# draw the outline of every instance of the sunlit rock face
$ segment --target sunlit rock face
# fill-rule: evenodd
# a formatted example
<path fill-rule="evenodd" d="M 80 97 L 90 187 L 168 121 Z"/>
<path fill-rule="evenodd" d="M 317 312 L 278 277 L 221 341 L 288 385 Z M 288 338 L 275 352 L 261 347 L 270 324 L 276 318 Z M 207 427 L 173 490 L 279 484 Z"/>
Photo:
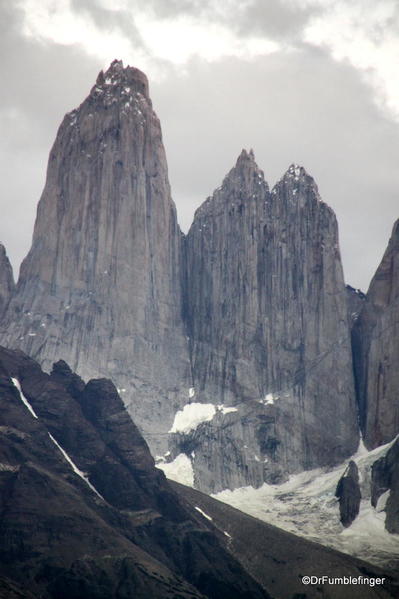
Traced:
<path fill-rule="evenodd" d="M 320 198 L 315 182 L 302 167 L 292 165 L 271 192 L 251 153 L 243 152 L 221 186 L 197 211 L 186 241 L 187 263 L 187 284 L 186 307 L 196 400 L 236 406 L 238 411 L 206 423 L 176 441 L 179 447 L 187 445 L 193 453 L 198 486 L 211 490 L 248 484 L 260 485 L 263 481 L 276 482 L 291 472 L 340 462 L 356 450 L 358 438 L 346 296 L 338 244 L 337 224 L 334 213 Z"/>
<path fill-rule="evenodd" d="M 17 290 L 3 323 L 1 338 L 3 344 L 24 349 L 47 369 L 58 359 L 65 359 L 84 377 L 105 375 L 114 379 L 128 407 L 134 402 L 134 417 L 156 450 L 158 438 L 165 446 L 165 438 L 153 434 L 168 431 L 177 407 L 186 399 L 190 371 L 186 337 L 181 316 L 181 233 L 177 224 L 175 207 L 171 197 L 160 125 L 149 98 L 147 77 L 133 67 L 124 68 L 120 61 L 114 61 L 105 73 L 101 72 L 89 95 L 79 107 L 65 116 L 50 154 L 45 188 L 39 203 L 31 250 L 23 262 Z"/>
<path fill-rule="evenodd" d="M 399 403 L 398 399 L 399 377 L 399 219 L 395 224 L 387 249 L 371 283 L 365 301 L 353 330 L 353 340 L 354 362 L 360 413 L 360 421 L 365 443 L 368 448 L 373 448 L 392 440 L 399 433 Z"/>

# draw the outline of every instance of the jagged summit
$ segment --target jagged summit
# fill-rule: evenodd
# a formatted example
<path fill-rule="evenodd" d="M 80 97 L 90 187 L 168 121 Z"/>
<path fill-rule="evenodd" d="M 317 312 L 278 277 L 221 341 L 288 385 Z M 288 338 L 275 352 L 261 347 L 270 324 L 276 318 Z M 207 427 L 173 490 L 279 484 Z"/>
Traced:
<path fill-rule="evenodd" d="M 243 149 L 238 157 L 235 165 L 229 172 L 224 179 L 222 185 L 222 189 L 230 189 L 233 187 L 243 192 L 247 192 L 250 196 L 252 192 L 258 191 L 258 187 L 262 184 L 262 192 L 264 184 L 268 188 L 267 182 L 265 180 L 263 170 L 260 169 L 256 161 L 253 149 L 250 149 L 249 152 Z"/>
<path fill-rule="evenodd" d="M 250 202 L 264 201 L 267 197 L 269 193 L 269 186 L 264 177 L 264 173 L 256 163 L 254 153 L 252 149 L 248 151 L 243 149 L 239 155 L 235 165 L 227 174 L 223 180 L 222 185 L 216 189 L 196 211 L 194 221 L 198 223 L 198 217 L 203 216 L 208 217 L 211 212 L 217 213 L 227 208 L 239 207 L 243 203 L 247 204 Z"/>
<path fill-rule="evenodd" d="M 249 151 L 249 152 L 245 149 L 243 149 L 237 159 L 236 166 L 247 163 L 248 162 L 252 162 L 256 164 L 255 159 L 254 152 L 252 148 Z"/>
<path fill-rule="evenodd" d="M 304 167 L 296 163 L 291 163 L 289 167 L 273 187 L 272 192 L 274 194 L 282 193 L 282 189 L 285 189 L 287 194 L 293 197 L 298 195 L 316 198 L 317 201 L 324 204 L 320 196 L 317 184 L 312 176 L 308 173 Z"/>
<path fill-rule="evenodd" d="M 124 68 L 122 60 L 114 60 L 105 72 L 100 71 L 96 81 L 96 85 L 93 87 L 92 92 L 100 89 L 105 90 L 119 86 L 132 86 L 136 92 L 144 94 L 148 99 L 149 95 L 148 80 L 145 74 L 138 69 L 129 65 Z M 115 88 L 111 90 L 115 93 Z"/>

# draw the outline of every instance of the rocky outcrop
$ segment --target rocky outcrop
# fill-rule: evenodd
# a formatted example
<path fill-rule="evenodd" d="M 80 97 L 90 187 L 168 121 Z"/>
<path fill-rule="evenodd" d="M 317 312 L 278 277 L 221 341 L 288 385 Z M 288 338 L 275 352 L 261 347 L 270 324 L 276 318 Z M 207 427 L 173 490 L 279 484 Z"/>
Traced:
<path fill-rule="evenodd" d="M 337 486 L 335 496 L 339 499 L 340 516 L 340 520 L 344 527 L 350 526 L 357 516 L 359 512 L 361 498 L 361 494 L 359 482 L 359 475 L 358 468 L 355 462 L 351 459 L 346 470 L 340 479 Z"/>
<path fill-rule="evenodd" d="M 371 502 L 374 508 L 378 505 L 380 509 L 384 509 L 386 513 L 385 526 L 389 533 L 399 534 L 399 439 L 397 439 L 387 453 L 373 464 L 372 470 L 371 493 Z"/>
<path fill-rule="evenodd" d="M 9 260 L 6 253 L 4 246 L 0 243 L 0 319 L 7 306 L 15 287 L 12 268 Z"/>
<path fill-rule="evenodd" d="M 1 342 L 8 347 L 20 348 L 36 359 L 49 371 L 54 360 L 64 359 L 84 378 L 103 376 L 111 377 L 121 391 L 125 402 L 156 452 L 159 443 L 165 446 L 163 433 L 169 429 L 177 407 L 186 400 L 190 381 L 190 369 L 186 337 L 181 316 L 181 233 L 177 224 L 175 206 L 172 202 L 159 120 L 153 111 L 145 75 L 133 67 L 123 68 L 122 62 L 114 61 L 108 70 L 99 74 L 95 85 L 84 102 L 64 118 L 50 154 L 45 188 L 39 203 L 31 250 L 23 262 L 17 288 L 2 325 Z"/>
<path fill-rule="evenodd" d="M 187 293 L 185 301 L 196 401 L 233 406 L 238 410 L 235 414 L 219 415 L 220 423 L 204 423 L 196 433 L 190 433 L 189 446 L 194 455 L 195 481 L 200 489 L 216 491 L 221 488 L 280 481 L 287 473 L 341 462 L 356 450 L 358 439 L 346 297 L 339 251 L 336 219 L 331 209 L 321 201 L 315 182 L 302 167 L 292 165 L 271 192 L 251 153 L 243 151 L 222 185 L 197 211 L 186 241 L 187 267 Z M 184 448 L 185 438 L 179 445 Z"/>
<path fill-rule="evenodd" d="M 353 330 L 353 350 L 356 384 L 359 404 L 360 422 L 366 446 L 371 449 L 392 440 L 399 431 L 399 403 L 397 399 L 399 386 L 399 330 L 398 326 L 399 312 L 399 221 L 396 221 L 388 247 L 370 285 L 365 302 Z"/>
<path fill-rule="evenodd" d="M 38 364 L 21 352 L 0 349 L 0 594 L 3 588 L 10 591 L 9 597 L 42 597 L 48 599 L 110 599 L 124 597 L 128 599 L 170 599 L 174 597 L 206 599 L 266 599 L 270 598 L 226 550 L 218 538 L 213 525 L 197 511 L 184 504 L 170 487 L 161 471 L 156 470 L 147 446 L 129 417 L 112 383 L 105 380 L 94 380 L 86 384 L 69 370 L 65 363 L 57 364 L 51 375 L 43 373 Z"/>

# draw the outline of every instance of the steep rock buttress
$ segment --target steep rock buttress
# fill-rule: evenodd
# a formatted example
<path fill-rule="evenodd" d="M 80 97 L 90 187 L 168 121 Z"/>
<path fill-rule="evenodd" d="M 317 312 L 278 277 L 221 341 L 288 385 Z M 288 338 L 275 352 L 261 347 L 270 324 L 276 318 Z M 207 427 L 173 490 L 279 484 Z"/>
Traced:
<path fill-rule="evenodd" d="M 20 348 L 39 361 L 47 369 L 60 358 L 67 360 L 82 377 L 107 376 L 115 381 L 124 399 L 155 450 L 158 433 L 168 431 L 174 412 L 185 397 L 189 384 L 189 363 L 186 338 L 181 317 L 181 236 L 171 195 L 159 121 L 152 108 L 146 76 L 134 67 L 124 68 L 121 61 L 114 61 L 105 73 L 101 72 L 89 95 L 83 103 L 64 118 L 50 154 L 45 188 L 39 203 L 31 250 L 23 262 L 17 289 L 2 323 L 1 342 L 8 347 Z"/>
<path fill-rule="evenodd" d="M 187 285 L 186 306 L 196 401 L 235 407 L 236 411 L 219 410 L 214 418 L 187 434 L 177 435 L 174 451 L 188 446 L 192 456 L 197 485 L 211 491 L 248 484 L 260 485 L 263 481 L 278 482 L 286 473 L 340 462 L 355 451 L 358 443 L 358 433 L 345 288 L 338 245 L 337 225 L 334 213 L 320 198 L 315 182 L 302 167 L 292 165 L 271 192 L 251 153 L 243 151 L 222 185 L 197 211 L 186 241 L 187 261 Z"/>

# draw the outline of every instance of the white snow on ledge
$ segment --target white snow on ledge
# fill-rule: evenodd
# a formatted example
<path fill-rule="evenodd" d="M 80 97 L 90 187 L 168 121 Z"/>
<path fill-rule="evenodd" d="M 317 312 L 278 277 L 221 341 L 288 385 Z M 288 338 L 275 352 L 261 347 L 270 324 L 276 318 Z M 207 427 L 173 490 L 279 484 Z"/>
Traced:
<path fill-rule="evenodd" d="M 180 410 L 176 413 L 172 427 L 169 432 L 172 433 L 187 433 L 196 428 L 200 423 L 210 421 L 214 417 L 216 409 L 213 404 L 205 404 L 194 402 L 184 406 L 182 410 Z"/>
<path fill-rule="evenodd" d="M 217 405 L 217 410 L 219 411 L 224 415 L 230 413 L 237 412 L 238 410 L 237 408 L 233 407 L 227 407 L 222 404 L 218 404 L 220 405 Z"/>
<path fill-rule="evenodd" d="M 222 404 L 217 405 L 194 402 L 185 405 L 183 408 L 176 413 L 172 427 L 169 431 L 169 433 L 188 433 L 192 430 L 196 429 L 199 424 L 211 421 L 217 413 L 221 413 L 223 415 L 239 411 L 234 407 L 227 407 Z"/>
<path fill-rule="evenodd" d="M 193 487 L 194 485 L 194 474 L 193 470 L 192 463 L 189 457 L 183 453 L 180 453 L 171 463 L 159 463 L 156 467 L 162 470 L 165 474 L 167 478 L 188 486 Z"/>

